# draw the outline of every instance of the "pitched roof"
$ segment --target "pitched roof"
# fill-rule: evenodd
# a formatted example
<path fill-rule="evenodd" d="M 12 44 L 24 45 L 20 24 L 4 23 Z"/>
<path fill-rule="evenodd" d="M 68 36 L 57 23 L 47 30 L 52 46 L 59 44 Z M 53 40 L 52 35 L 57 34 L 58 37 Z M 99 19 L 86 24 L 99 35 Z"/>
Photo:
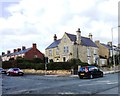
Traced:
<path fill-rule="evenodd" d="M 112 50 L 112 47 L 106 44 L 101 43 L 101 45 L 102 45 L 109 49 L 110 50 Z"/>
<path fill-rule="evenodd" d="M 2 55 L 2 57 L 7 56 L 12 56 L 22 54 L 27 52 L 31 49 L 33 48 L 28 48 L 23 50 L 22 50 L 18 52 L 11 53 Z"/>
<path fill-rule="evenodd" d="M 95 47 L 99 48 L 98 47 L 90 38 L 84 37 L 81 36 L 81 44 L 84 46 L 88 46 Z M 76 39 L 76 35 L 71 34 L 67 33 L 66 32 L 67 36 L 72 40 L 70 41 L 74 41 L 75 43 Z"/>
<path fill-rule="evenodd" d="M 84 46 L 98 47 L 97 48 L 99 47 L 89 38 L 85 37 L 81 37 L 81 44 Z M 53 43 L 49 45 L 46 49 L 52 48 L 56 48 L 54 47 L 58 46 L 59 42 L 60 44 L 61 39 L 54 41 Z M 66 33 L 67 35 L 70 39 L 71 41 L 76 42 L 76 35 L 67 33 L 65 31 L 65 35 Z"/>
<path fill-rule="evenodd" d="M 53 43 L 49 45 L 46 49 L 53 48 L 57 47 L 61 40 L 61 39 L 54 41 Z"/>

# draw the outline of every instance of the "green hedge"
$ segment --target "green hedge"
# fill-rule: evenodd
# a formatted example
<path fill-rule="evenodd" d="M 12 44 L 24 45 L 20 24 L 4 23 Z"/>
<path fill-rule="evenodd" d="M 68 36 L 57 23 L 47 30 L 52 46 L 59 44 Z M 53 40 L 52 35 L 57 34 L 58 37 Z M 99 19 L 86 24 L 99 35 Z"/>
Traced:
<path fill-rule="evenodd" d="M 3 62 L 2 65 L 3 68 L 6 69 L 13 67 L 15 67 L 13 68 L 17 67 L 21 69 L 30 69 L 41 70 L 45 70 L 45 64 L 45 63 L 42 63 L 40 59 L 34 59 L 33 61 L 31 60 L 27 60 L 20 58 L 16 59 L 18 60 L 12 60 Z M 79 64 L 81 66 L 85 66 L 90 65 L 88 63 L 84 63 L 79 60 L 80 59 L 73 59 L 75 58 L 71 59 L 67 62 L 51 62 L 47 64 L 46 63 L 47 66 L 47 70 L 64 70 L 77 69 Z"/>

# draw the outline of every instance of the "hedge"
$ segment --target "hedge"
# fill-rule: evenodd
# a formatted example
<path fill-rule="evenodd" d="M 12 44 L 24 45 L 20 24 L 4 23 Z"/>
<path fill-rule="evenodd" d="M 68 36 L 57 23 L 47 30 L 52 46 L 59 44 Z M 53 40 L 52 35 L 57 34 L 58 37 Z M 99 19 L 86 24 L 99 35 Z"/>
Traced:
<path fill-rule="evenodd" d="M 21 58 L 16 59 L 18 60 L 14 60 L 6 61 L 2 62 L 2 66 L 4 69 L 8 69 L 12 67 L 13 68 L 17 67 L 21 69 L 30 69 L 41 70 L 45 70 L 45 63 L 42 63 L 40 59 L 28 60 L 23 59 Z M 84 63 L 79 60 L 80 59 L 73 59 L 75 58 L 71 59 L 67 62 L 51 62 L 46 64 L 47 68 L 47 70 L 66 70 L 77 69 L 79 64 L 81 66 L 86 66 L 90 64 L 86 63 Z"/>

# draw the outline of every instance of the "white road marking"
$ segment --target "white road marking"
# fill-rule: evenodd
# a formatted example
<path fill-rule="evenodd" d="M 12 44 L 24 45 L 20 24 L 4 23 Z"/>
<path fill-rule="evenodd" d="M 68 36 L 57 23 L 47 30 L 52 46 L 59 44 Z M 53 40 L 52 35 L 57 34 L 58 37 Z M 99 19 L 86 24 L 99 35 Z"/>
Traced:
<path fill-rule="evenodd" d="M 82 84 L 77 86 L 86 86 L 97 85 L 102 84 L 100 85 L 104 84 L 102 85 L 107 84 L 117 84 L 118 82 L 105 81 L 98 81 L 92 84 Z"/>

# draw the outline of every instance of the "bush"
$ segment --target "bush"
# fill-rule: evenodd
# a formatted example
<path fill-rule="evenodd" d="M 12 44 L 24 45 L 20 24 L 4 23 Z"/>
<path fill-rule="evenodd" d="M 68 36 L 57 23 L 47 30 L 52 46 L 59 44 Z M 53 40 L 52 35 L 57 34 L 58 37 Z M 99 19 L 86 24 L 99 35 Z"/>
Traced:
<path fill-rule="evenodd" d="M 72 66 L 71 63 L 67 62 L 55 62 L 51 63 L 48 63 L 47 66 L 47 70 L 70 70 Z"/>

